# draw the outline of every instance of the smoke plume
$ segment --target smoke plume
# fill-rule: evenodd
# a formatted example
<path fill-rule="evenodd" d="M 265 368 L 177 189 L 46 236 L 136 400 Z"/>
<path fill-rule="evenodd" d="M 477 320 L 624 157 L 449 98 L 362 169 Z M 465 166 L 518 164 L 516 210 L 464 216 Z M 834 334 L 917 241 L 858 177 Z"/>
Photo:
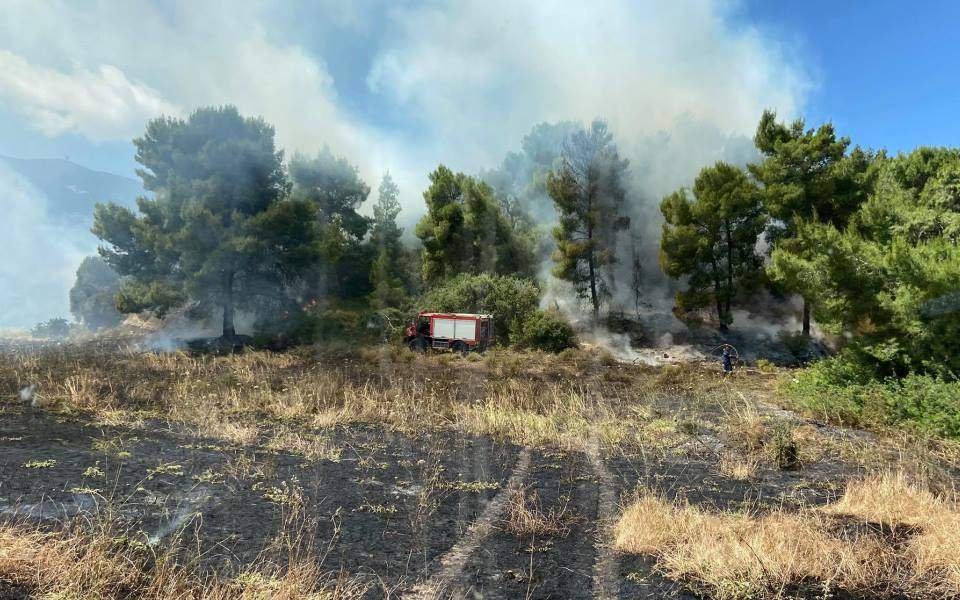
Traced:
<path fill-rule="evenodd" d="M 92 235 L 51 219 L 47 210 L 47 197 L 24 178 L 10 169 L 0 160 L 0 195 L 5 219 L 3 253 L 0 264 L 0 329 L 24 328 L 52 317 L 70 318 L 68 293 L 77 269 L 84 256 L 96 251 L 96 241 Z"/>
<path fill-rule="evenodd" d="M 129 172 L 132 146 L 123 157 L 104 156 L 117 142 L 140 134 L 153 112 L 182 115 L 201 105 L 235 104 L 243 114 L 261 115 L 276 127 L 278 142 L 287 150 L 313 154 L 325 145 L 357 165 L 364 180 L 373 185 L 388 168 L 401 189 L 401 225 L 408 227 L 422 215 L 427 175 L 439 162 L 470 174 L 497 167 L 535 123 L 607 119 L 623 155 L 631 161 L 631 208 L 650 276 L 654 278 L 659 224 L 658 202 L 664 193 L 689 181 L 700 167 L 721 158 L 737 163 L 750 159 L 749 138 L 763 108 L 771 107 L 786 119 L 800 112 L 810 83 L 804 67 L 791 60 L 791 48 L 744 22 L 721 0 L 692 0 L 676 3 L 609 0 L 587 3 L 486 0 L 268 2 L 264 0 L 76 3 L 62 1 L 11 3 L 0 21 L 0 64 L 11 66 L 0 79 L 0 118 L 18 121 L 23 137 L 83 148 L 101 164 L 111 159 Z M 0 260 L 5 292 L 0 309 L 20 322 L 62 311 L 73 268 L 88 247 L 53 233 L 23 187 L 5 180 L 1 207 L 12 216 L 11 233 L 19 249 Z M 42 265 L 23 249 L 39 243 L 45 250 Z M 11 154 L 24 140 L 0 139 L 0 150 Z M 33 284 L 17 264 L 21 260 L 36 267 Z"/>

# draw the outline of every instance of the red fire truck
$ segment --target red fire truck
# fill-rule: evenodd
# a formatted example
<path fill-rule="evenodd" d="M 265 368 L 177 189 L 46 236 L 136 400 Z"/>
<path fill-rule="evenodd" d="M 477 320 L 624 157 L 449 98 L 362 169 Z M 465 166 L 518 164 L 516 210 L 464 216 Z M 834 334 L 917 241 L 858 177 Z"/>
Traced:
<path fill-rule="evenodd" d="M 417 352 L 425 352 L 428 348 L 447 349 L 466 355 L 471 350 L 482 352 L 494 342 L 494 319 L 492 315 L 486 314 L 446 313 L 421 312 L 407 326 L 404 333 L 405 341 L 411 349 Z"/>

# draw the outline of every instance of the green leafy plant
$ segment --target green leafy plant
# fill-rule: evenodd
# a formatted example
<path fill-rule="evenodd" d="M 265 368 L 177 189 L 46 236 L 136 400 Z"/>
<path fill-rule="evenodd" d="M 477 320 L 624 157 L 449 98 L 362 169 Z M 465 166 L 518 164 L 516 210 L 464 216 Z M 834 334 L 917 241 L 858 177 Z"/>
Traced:
<path fill-rule="evenodd" d="M 519 332 L 517 340 L 520 346 L 557 353 L 569 348 L 577 347 L 577 339 L 573 328 L 567 320 L 558 310 L 535 310 L 522 322 L 514 325 L 513 329 Z"/>

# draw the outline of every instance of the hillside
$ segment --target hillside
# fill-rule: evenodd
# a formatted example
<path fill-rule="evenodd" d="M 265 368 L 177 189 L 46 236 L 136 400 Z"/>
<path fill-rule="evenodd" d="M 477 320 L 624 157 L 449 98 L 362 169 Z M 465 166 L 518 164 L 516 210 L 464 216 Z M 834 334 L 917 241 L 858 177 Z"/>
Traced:
<path fill-rule="evenodd" d="M 0 329 L 28 329 L 39 321 L 55 317 L 69 317 L 68 292 L 74 281 L 76 270 L 83 258 L 96 252 L 98 239 L 90 233 L 95 203 L 109 201 L 132 207 L 143 190 L 136 180 L 108 173 L 95 171 L 63 159 L 20 159 L 0 156 L 0 204 L 3 208 L 6 239 L 4 256 L 0 261 L 0 278 L 4 283 L 0 292 L 0 306 L 5 307 L 0 317 Z"/>
<path fill-rule="evenodd" d="M 94 205 L 99 202 L 113 202 L 134 208 L 136 197 L 145 193 L 137 180 L 102 171 L 92 170 L 70 161 L 62 159 L 25 159 L 0 156 L 0 162 L 24 178 L 35 188 L 46 196 L 48 217 L 62 222 L 91 223 Z"/>

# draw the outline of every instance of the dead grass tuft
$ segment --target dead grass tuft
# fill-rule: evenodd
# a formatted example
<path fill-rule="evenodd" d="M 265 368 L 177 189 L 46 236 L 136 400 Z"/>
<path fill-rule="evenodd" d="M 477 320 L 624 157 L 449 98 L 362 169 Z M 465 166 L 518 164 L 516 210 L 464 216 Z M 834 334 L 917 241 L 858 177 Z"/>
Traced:
<path fill-rule="evenodd" d="M 732 406 L 724 407 L 725 417 L 725 434 L 730 444 L 738 447 L 745 452 L 759 452 L 763 447 L 768 436 L 768 431 L 755 405 L 745 401 L 737 401 Z"/>
<path fill-rule="evenodd" d="M 659 567 L 673 578 L 682 580 L 716 598 L 778 598 L 796 591 L 841 589 L 856 594 L 928 597 L 960 595 L 960 513 L 954 501 L 933 494 L 922 486 L 906 482 L 901 475 L 885 475 L 851 483 L 841 500 L 822 509 L 805 509 L 792 514 L 780 509 L 763 515 L 710 513 L 683 503 L 674 503 L 643 493 L 625 510 L 615 529 L 615 545 L 624 552 L 656 555 Z M 897 533 L 899 525 L 917 528 L 916 532 Z M 858 527 L 850 518 L 860 519 L 875 526 Z"/>
<path fill-rule="evenodd" d="M 640 498 L 626 510 L 616 529 L 616 546 L 624 552 L 658 555 L 658 566 L 673 578 L 683 580 L 717 598 L 777 597 L 782 591 L 794 588 L 812 580 L 823 583 L 824 587 L 836 586 L 852 589 L 869 588 L 881 578 L 885 567 L 877 546 L 864 539 L 859 546 L 831 538 L 821 531 L 815 521 L 778 511 L 759 518 L 741 514 L 711 514 L 686 505 L 669 503 L 654 497 L 646 496 Z"/>
<path fill-rule="evenodd" d="M 565 537 L 569 532 L 570 525 L 577 519 L 569 508 L 569 498 L 561 497 L 558 504 L 547 509 L 543 507 L 537 492 L 521 488 L 510 500 L 505 528 L 509 532 L 521 537 Z"/>
<path fill-rule="evenodd" d="M 277 451 L 287 451 L 298 454 L 311 461 L 324 460 L 339 462 L 342 454 L 342 449 L 334 445 L 325 437 L 309 434 L 286 428 L 281 428 L 268 442 L 266 448 Z"/>
<path fill-rule="evenodd" d="M 289 600 L 350 599 L 363 597 L 369 586 L 361 580 L 330 572 L 322 567 L 323 559 L 303 551 L 302 536 L 279 535 L 277 541 L 288 543 L 282 548 L 289 559 L 285 568 L 278 567 L 273 560 L 264 560 L 233 579 L 193 570 L 194 561 L 185 558 L 179 535 L 169 546 L 157 546 L 113 528 L 108 514 L 104 520 L 95 522 L 78 522 L 65 529 L 57 531 L 44 530 L 37 526 L 10 523 L 0 524 L 0 580 L 8 583 L 32 597 L 65 599 L 138 598 L 153 600 L 211 600 L 276 598 Z"/>
<path fill-rule="evenodd" d="M 863 480 L 851 482 L 840 500 L 826 507 L 824 512 L 854 516 L 869 522 L 888 525 L 901 524 L 924 526 L 933 522 L 952 510 L 952 505 L 943 498 L 934 494 L 924 486 L 908 480 L 904 473 L 882 473 Z"/>
<path fill-rule="evenodd" d="M 719 465 L 719 472 L 724 475 L 733 479 L 740 480 L 749 480 L 755 478 L 759 465 L 758 459 L 733 453 L 727 452 L 721 455 Z"/>
<path fill-rule="evenodd" d="M 827 514 L 846 515 L 888 528 L 906 526 L 919 528 L 919 532 L 913 537 L 904 553 L 913 579 L 920 585 L 927 581 L 940 581 L 938 588 L 960 595 L 960 507 L 955 496 L 949 497 L 935 494 L 921 483 L 908 480 L 904 473 L 884 473 L 848 485 L 846 492 L 840 500 L 824 509 Z"/>

